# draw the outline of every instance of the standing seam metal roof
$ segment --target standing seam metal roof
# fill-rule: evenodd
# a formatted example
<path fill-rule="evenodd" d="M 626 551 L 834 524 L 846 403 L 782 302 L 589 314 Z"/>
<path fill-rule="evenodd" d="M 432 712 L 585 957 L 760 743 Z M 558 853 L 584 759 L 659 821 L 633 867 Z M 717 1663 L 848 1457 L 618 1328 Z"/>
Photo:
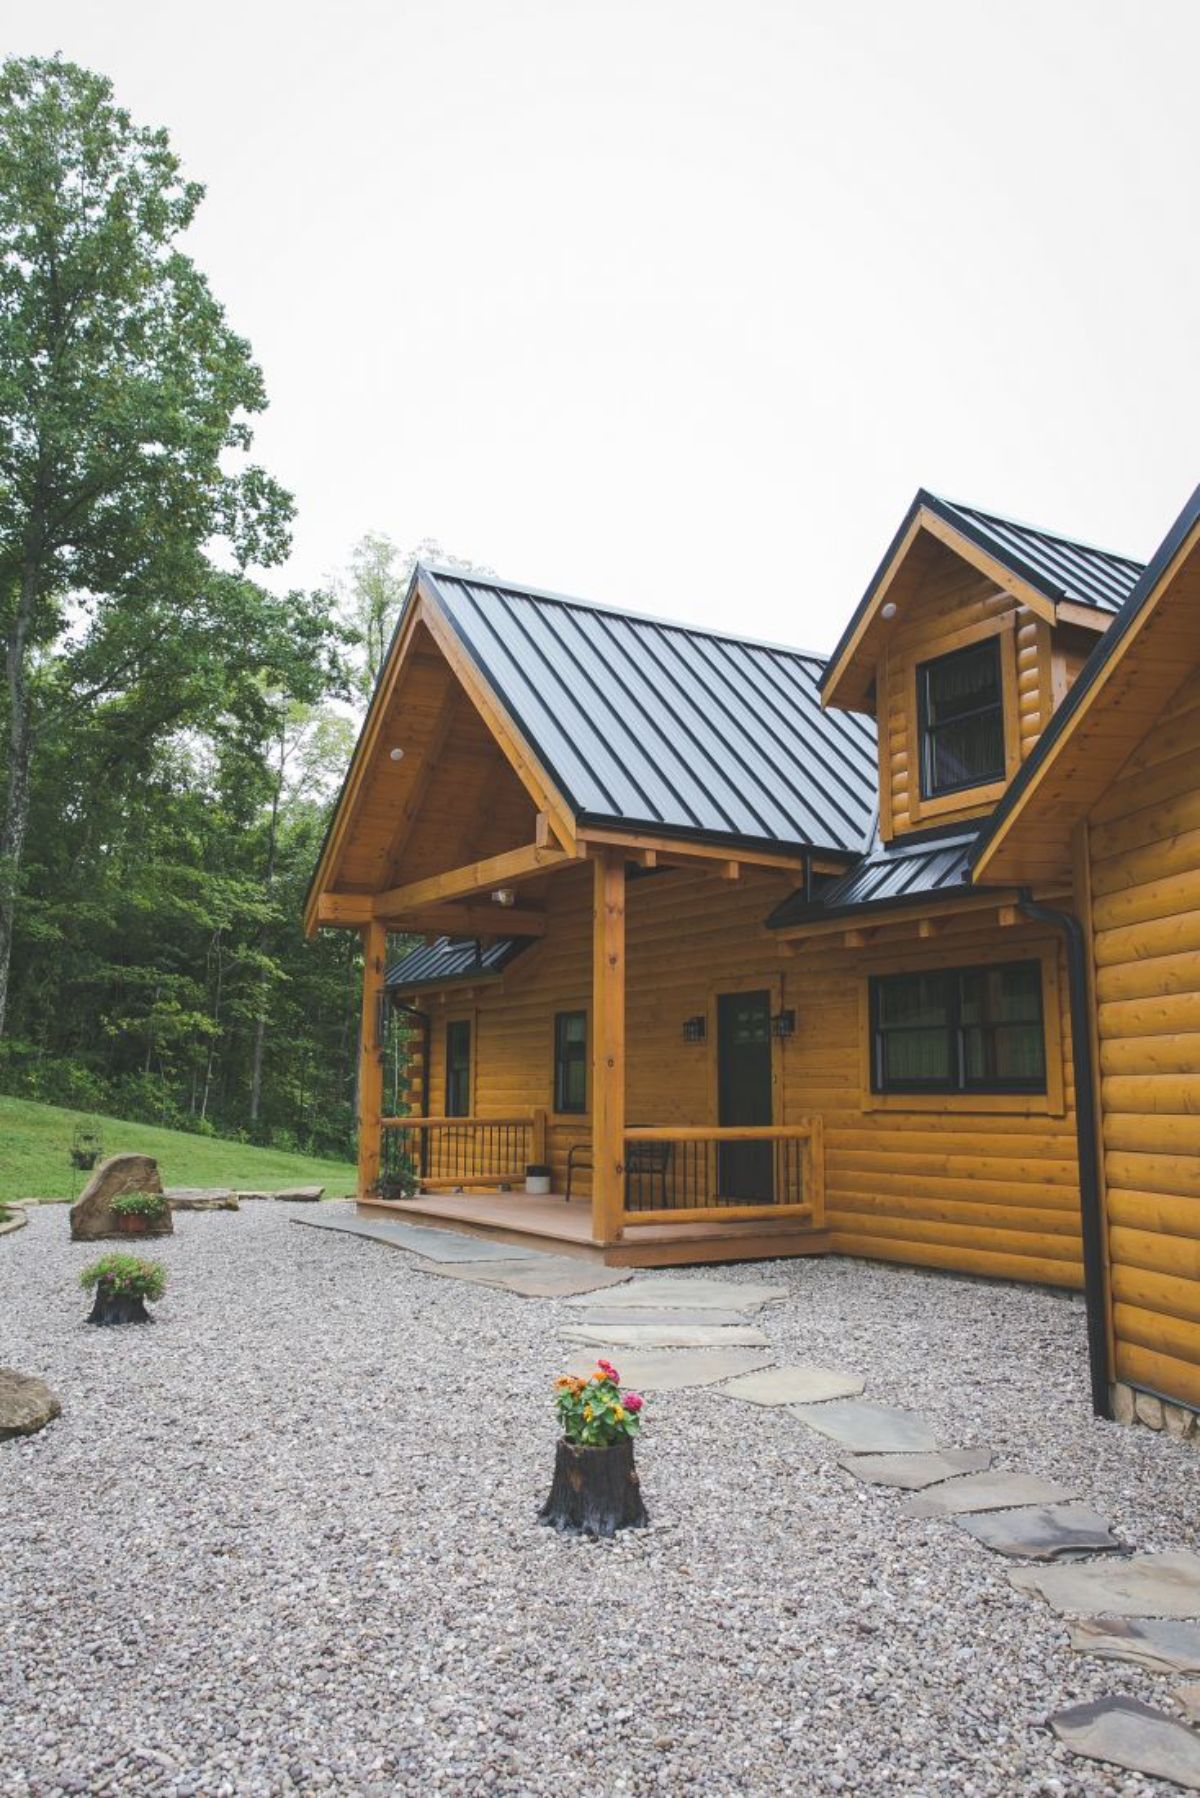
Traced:
<path fill-rule="evenodd" d="M 914 845 L 879 845 L 847 873 L 821 888 L 820 892 L 807 901 L 802 891 L 790 896 L 767 919 L 768 928 L 777 928 L 855 913 L 865 909 L 900 904 L 931 896 L 946 896 L 971 890 L 970 854 L 978 833 L 978 827 L 967 832 L 943 836 Z"/>
<path fill-rule="evenodd" d="M 704 835 L 728 840 L 861 852 L 872 828 L 877 773 L 873 722 L 858 715 L 822 712 L 817 688 L 823 664 L 817 656 L 593 605 L 461 572 L 424 568 L 420 571 L 462 641 L 582 823 Z"/>
<path fill-rule="evenodd" d="M 417 946 L 386 971 L 386 986 L 398 990 L 437 984 L 444 981 L 480 976 L 495 976 L 534 939 L 527 937 L 499 938 L 482 948 L 475 940 L 443 937 L 430 944 Z"/>

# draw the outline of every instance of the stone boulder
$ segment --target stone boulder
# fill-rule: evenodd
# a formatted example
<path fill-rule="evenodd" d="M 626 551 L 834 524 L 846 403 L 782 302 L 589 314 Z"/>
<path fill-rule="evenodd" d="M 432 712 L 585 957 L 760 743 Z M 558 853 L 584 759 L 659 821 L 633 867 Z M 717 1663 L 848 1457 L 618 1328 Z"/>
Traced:
<path fill-rule="evenodd" d="M 122 1231 L 112 1210 L 112 1201 L 125 1193 L 163 1193 L 156 1160 L 140 1154 L 127 1153 L 108 1158 L 93 1172 L 82 1194 L 70 1211 L 71 1236 L 73 1240 L 84 1241 L 124 1237 L 127 1233 Z M 170 1208 L 165 1207 L 159 1222 L 144 1234 L 160 1236 L 174 1233 Z"/>
<path fill-rule="evenodd" d="M 165 1189 L 171 1210 L 205 1211 L 218 1210 L 238 1211 L 239 1207 L 237 1195 L 231 1190 L 223 1188 L 206 1189 L 202 1188 L 173 1187 Z"/>
<path fill-rule="evenodd" d="M 61 1413 L 61 1403 L 48 1385 L 42 1379 L 0 1366 L 0 1440 L 35 1434 Z"/>
<path fill-rule="evenodd" d="M 239 1190 L 236 1196 L 243 1201 L 266 1201 L 271 1200 L 291 1202 L 318 1202 L 323 1196 L 325 1188 L 319 1185 L 289 1187 L 273 1191 L 263 1190 Z"/>

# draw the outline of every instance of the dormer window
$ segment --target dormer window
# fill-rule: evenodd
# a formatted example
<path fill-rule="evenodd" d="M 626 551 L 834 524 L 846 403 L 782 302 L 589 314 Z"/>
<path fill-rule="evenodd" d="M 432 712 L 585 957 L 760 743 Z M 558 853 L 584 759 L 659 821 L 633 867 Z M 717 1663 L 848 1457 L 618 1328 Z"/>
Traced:
<path fill-rule="evenodd" d="M 930 798 L 995 782 L 1005 777 L 1005 749 L 1000 642 L 996 636 L 918 665 L 917 676 L 922 798 Z"/>

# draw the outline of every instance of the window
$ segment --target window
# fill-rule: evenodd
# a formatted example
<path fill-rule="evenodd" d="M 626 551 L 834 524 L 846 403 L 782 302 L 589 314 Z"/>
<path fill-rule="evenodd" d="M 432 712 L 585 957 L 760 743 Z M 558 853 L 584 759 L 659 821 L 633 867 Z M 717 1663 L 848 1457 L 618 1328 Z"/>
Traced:
<path fill-rule="evenodd" d="M 928 798 L 1004 778 L 1005 756 L 1000 645 L 997 636 L 917 666 L 922 798 Z"/>
<path fill-rule="evenodd" d="M 587 1021 L 585 1011 L 560 1012 L 555 1016 L 554 1108 L 557 1113 L 583 1114 L 586 1110 L 587 1078 Z"/>
<path fill-rule="evenodd" d="M 445 1115 L 449 1117 L 469 1116 L 471 1105 L 470 1065 L 471 1061 L 471 1023 L 469 1019 L 450 1021 L 446 1027 L 446 1058 Z"/>
<path fill-rule="evenodd" d="M 872 1090 L 879 1093 L 1046 1092 L 1046 1061 L 1042 1006 L 1041 962 L 1031 961 L 955 970 L 872 977 L 870 984 L 871 1025 L 873 1037 Z"/>

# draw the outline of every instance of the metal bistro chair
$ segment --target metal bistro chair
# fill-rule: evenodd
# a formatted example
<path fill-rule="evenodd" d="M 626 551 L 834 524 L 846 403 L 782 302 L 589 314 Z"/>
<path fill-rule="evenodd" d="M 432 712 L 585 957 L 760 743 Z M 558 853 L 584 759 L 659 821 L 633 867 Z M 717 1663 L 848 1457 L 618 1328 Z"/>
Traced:
<path fill-rule="evenodd" d="M 660 1205 L 665 1208 L 667 1203 L 667 1183 L 673 1145 L 669 1142 L 644 1141 L 627 1144 L 625 1161 L 626 1193 L 631 1175 L 646 1176 L 657 1183 Z M 565 1202 L 570 1203 L 574 1177 L 577 1171 L 592 1171 L 594 1165 L 591 1140 L 572 1144 L 568 1151 Z"/>

